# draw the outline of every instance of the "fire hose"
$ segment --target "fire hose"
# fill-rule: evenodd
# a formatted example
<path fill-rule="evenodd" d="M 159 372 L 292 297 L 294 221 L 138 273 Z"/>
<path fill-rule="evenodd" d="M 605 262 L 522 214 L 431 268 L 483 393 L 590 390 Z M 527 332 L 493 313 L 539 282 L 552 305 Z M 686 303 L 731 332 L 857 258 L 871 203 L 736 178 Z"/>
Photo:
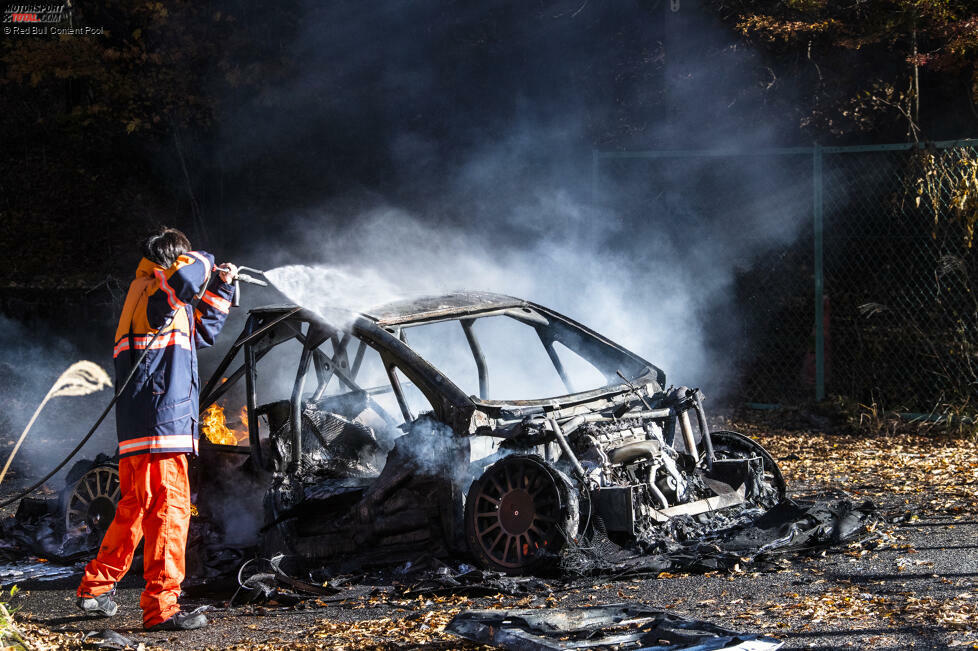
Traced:
<path fill-rule="evenodd" d="M 25 490 L 15 496 L 0 503 L 0 508 L 4 508 L 20 500 L 34 492 L 61 470 L 83 447 L 94 434 L 117 402 L 160 335 L 173 320 L 181 307 L 169 314 L 164 323 L 157 329 L 139 357 L 133 365 L 124 381 L 117 389 L 114 395 L 95 423 L 77 445 L 57 466 L 41 479 Z M 248 267 L 239 267 L 233 282 L 235 292 L 232 304 L 236 306 L 239 304 L 239 281 L 265 286 L 269 284 L 247 274 L 240 273 L 241 269 L 264 275 L 262 271 Z M 206 289 L 206 282 L 204 287 L 188 304 L 195 309 Z"/>

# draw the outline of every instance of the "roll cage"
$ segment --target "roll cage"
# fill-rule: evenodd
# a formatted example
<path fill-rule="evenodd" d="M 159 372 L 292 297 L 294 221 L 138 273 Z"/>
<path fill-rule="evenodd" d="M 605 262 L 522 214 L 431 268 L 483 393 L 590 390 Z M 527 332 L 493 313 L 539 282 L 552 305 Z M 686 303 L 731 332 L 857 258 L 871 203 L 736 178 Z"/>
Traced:
<path fill-rule="evenodd" d="M 534 303 L 497 295 L 471 293 L 433 297 L 383 307 L 374 314 L 352 315 L 346 322 L 328 323 L 319 313 L 294 305 L 261 307 L 250 312 L 244 328 L 201 391 L 201 411 L 218 401 L 244 377 L 245 383 L 245 402 L 249 415 L 261 416 L 263 407 L 257 394 L 257 364 L 274 348 L 293 339 L 301 343 L 302 349 L 289 402 L 291 450 L 302 450 L 301 412 L 310 366 L 317 381 L 310 395 L 313 401 L 323 398 L 328 384 L 334 380 L 353 392 L 363 393 L 367 399 L 391 391 L 406 424 L 419 416 L 411 411 L 398 371 L 423 394 L 432 407 L 433 416 L 462 436 L 469 431 L 473 412 L 479 410 L 491 418 L 514 414 L 526 414 L 587 402 L 603 396 L 631 391 L 630 386 L 616 380 L 617 371 L 624 371 L 633 383 L 664 386 L 665 376 L 661 370 L 599 334 L 566 317 Z M 505 315 L 533 327 L 569 395 L 550 398 L 502 401 L 488 399 L 488 366 L 473 325 L 479 318 Z M 443 321 L 459 321 L 478 371 L 479 396 L 466 394 L 408 345 L 408 332 L 411 328 Z M 553 346 L 558 342 L 575 351 L 585 351 L 609 383 L 605 386 L 576 394 Z M 251 456 L 259 468 L 269 468 L 260 439 L 259 418 L 248 417 L 248 446 L 219 445 L 202 438 L 201 444 Z M 380 354 L 390 387 L 373 388 L 360 386 L 358 379 L 368 345 Z M 242 358 L 238 366 L 228 373 L 239 352 Z M 297 452 L 289 465 L 294 471 L 299 457 Z M 320 347 L 331 341 L 331 355 Z M 389 426 L 394 424 L 388 415 L 383 415 Z"/>

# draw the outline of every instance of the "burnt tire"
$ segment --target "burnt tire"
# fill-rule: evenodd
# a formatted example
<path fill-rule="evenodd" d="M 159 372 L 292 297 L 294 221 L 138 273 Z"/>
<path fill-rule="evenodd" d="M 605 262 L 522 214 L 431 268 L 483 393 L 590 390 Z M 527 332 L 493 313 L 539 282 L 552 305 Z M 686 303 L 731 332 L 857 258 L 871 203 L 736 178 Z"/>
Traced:
<path fill-rule="evenodd" d="M 765 448 L 751 438 L 737 432 L 725 430 L 717 430 L 710 433 L 715 455 L 719 459 L 731 459 L 757 457 L 761 459 L 763 467 L 763 475 L 761 479 L 761 486 L 762 494 L 754 498 L 756 502 L 766 507 L 772 506 L 783 500 L 786 495 L 786 483 L 776 461 Z"/>
<path fill-rule="evenodd" d="M 113 519 L 117 505 L 122 496 L 118 469 L 117 465 L 105 463 L 92 466 L 67 485 L 60 498 L 61 511 L 64 515 L 63 524 L 66 533 L 77 532 L 87 527 L 89 533 L 101 540 Z"/>
<path fill-rule="evenodd" d="M 568 538 L 576 537 L 579 524 L 577 495 L 569 482 L 557 471 L 535 456 L 512 455 L 493 464 L 470 486 L 465 503 L 465 525 L 468 547 L 478 564 L 485 568 L 510 574 L 527 574 L 551 565 Z"/>

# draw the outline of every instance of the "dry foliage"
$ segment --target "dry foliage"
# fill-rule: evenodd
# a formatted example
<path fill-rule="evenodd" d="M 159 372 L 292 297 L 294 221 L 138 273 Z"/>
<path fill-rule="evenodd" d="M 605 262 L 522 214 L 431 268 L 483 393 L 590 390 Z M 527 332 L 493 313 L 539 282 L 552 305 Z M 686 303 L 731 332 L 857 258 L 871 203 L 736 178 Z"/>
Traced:
<path fill-rule="evenodd" d="M 963 240 L 966 247 L 970 249 L 974 241 L 975 226 L 978 221 L 978 155 L 970 148 L 963 147 L 944 150 L 938 153 L 930 152 L 924 153 L 921 158 L 922 173 L 917 180 L 917 190 L 916 203 L 918 208 L 925 199 L 933 214 L 934 222 L 933 238 L 937 239 L 937 229 L 942 219 L 952 216 L 960 223 L 963 231 Z M 945 210 L 945 206 L 949 206 L 951 211 Z"/>
<path fill-rule="evenodd" d="M 873 437 L 854 434 L 834 435 L 816 432 L 766 434 L 759 432 L 749 432 L 778 459 L 789 486 L 806 485 L 817 489 L 841 488 L 855 496 L 890 499 L 895 496 L 907 504 L 914 495 L 914 503 L 947 513 L 978 513 L 978 496 L 973 488 L 978 479 L 978 452 L 971 438 L 904 433 Z"/>

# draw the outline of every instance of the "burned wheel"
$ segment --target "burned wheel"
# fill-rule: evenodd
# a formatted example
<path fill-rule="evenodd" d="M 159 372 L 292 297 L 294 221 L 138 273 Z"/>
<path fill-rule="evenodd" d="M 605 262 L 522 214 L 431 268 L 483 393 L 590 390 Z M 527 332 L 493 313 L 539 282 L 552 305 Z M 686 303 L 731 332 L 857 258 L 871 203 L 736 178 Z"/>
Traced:
<path fill-rule="evenodd" d="M 102 465 L 91 468 L 66 490 L 62 497 L 65 516 L 64 523 L 66 532 L 79 531 L 84 524 L 90 531 L 100 536 L 107 530 L 114 516 L 121 494 L 118 470 L 115 466 Z"/>
<path fill-rule="evenodd" d="M 480 563 L 487 568 L 513 574 L 526 573 L 554 559 L 554 555 L 563 545 L 567 537 L 577 534 L 577 512 L 575 495 L 568 484 L 539 458 L 526 456 L 509 456 L 495 463 L 470 487 L 466 502 L 466 533 L 470 549 Z"/>
<path fill-rule="evenodd" d="M 784 499 L 786 494 L 786 484 L 781 472 L 775 460 L 765 448 L 751 438 L 733 431 L 719 430 L 711 432 L 711 439 L 717 459 L 730 459 L 756 457 L 760 459 L 762 464 L 762 471 L 757 478 L 757 483 L 749 496 L 764 507 L 771 507 Z M 705 453 L 705 449 L 700 452 Z"/>

